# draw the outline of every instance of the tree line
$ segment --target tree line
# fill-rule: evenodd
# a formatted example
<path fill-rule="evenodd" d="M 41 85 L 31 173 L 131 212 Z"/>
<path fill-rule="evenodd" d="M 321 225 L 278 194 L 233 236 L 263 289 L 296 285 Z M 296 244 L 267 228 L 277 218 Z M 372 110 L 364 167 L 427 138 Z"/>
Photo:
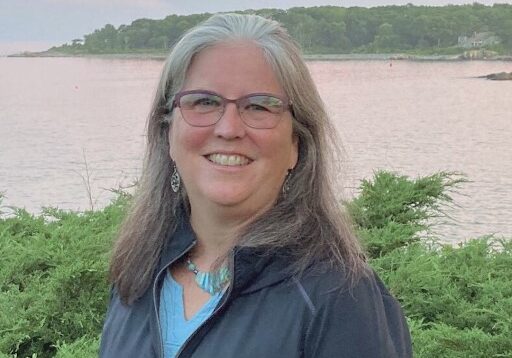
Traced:
<path fill-rule="evenodd" d="M 246 10 L 238 13 L 253 13 L 272 18 L 282 23 L 293 37 L 300 43 L 305 53 L 320 54 L 413 52 L 440 53 L 460 52 L 458 41 L 460 36 L 471 36 L 476 33 L 492 32 L 502 41 L 498 44 L 493 44 L 490 49 L 502 53 L 512 53 L 512 5 L 496 4 L 489 6 L 476 3 L 470 5 L 437 7 L 408 5 L 375 7 L 371 8 L 355 7 L 348 8 L 331 6 L 309 7 L 297 7 L 286 10 L 274 9 Z M 170 15 L 161 20 L 139 19 L 128 25 L 115 26 L 108 24 L 81 39 L 74 39 L 71 43 L 50 49 L 50 51 L 77 53 L 94 53 L 166 52 L 186 30 L 208 18 L 211 14 L 206 13 L 183 16 Z"/>

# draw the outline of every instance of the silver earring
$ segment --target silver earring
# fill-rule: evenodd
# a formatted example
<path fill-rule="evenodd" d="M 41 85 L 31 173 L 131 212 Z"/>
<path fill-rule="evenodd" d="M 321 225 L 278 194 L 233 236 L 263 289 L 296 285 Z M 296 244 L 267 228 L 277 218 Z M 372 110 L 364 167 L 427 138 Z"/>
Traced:
<path fill-rule="evenodd" d="M 285 198 L 290 189 L 290 179 L 292 175 L 292 171 L 293 170 L 289 169 L 286 176 L 285 180 L 282 187 L 282 193 Z"/>
<path fill-rule="evenodd" d="M 179 191 L 181 182 L 179 174 L 177 171 L 176 165 L 174 165 L 173 174 L 172 172 L 171 179 L 171 187 L 173 191 L 173 192 L 177 193 Z"/>

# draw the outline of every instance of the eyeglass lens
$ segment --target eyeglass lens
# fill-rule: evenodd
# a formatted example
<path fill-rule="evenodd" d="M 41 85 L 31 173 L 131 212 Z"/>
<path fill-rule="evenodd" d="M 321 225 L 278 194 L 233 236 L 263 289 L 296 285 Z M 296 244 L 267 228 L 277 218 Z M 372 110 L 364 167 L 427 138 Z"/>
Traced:
<path fill-rule="evenodd" d="M 254 128 L 272 128 L 277 125 L 285 108 L 284 102 L 279 98 L 270 95 L 262 94 L 249 95 L 235 100 L 228 100 L 219 95 L 205 92 L 184 93 L 179 98 L 179 105 L 183 118 L 191 125 L 200 127 L 213 125 L 222 117 L 227 102 L 236 102 L 237 107 L 240 115 L 245 124 Z"/>

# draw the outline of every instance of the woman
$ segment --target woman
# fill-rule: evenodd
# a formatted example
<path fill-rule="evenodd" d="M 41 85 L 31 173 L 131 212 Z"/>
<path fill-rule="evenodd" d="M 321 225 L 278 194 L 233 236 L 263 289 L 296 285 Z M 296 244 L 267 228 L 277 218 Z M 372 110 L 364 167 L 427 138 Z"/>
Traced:
<path fill-rule="evenodd" d="M 255 15 L 218 14 L 186 33 L 174 47 L 166 62 L 148 123 L 148 146 L 143 175 L 132 209 L 122 227 L 111 263 L 112 295 L 103 331 L 100 357 L 407 357 L 411 355 L 410 337 L 400 307 L 365 263 L 357 241 L 341 211 L 329 179 L 329 167 L 333 162 L 333 129 L 298 48 L 279 24 Z"/>

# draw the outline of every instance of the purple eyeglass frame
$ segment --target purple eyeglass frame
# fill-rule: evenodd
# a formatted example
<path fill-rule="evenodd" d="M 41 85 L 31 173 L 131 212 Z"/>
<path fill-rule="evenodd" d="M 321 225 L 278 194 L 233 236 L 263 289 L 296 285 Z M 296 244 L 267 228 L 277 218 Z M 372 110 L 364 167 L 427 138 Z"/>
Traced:
<path fill-rule="evenodd" d="M 180 107 L 179 102 L 181 98 L 185 95 L 189 94 L 202 93 L 213 95 L 218 97 L 222 99 L 222 103 L 224 107 L 228 103 L 232 103 L 236 104 L 238 109 L 238 101 L 254 96 L 268 96 L 276 98 L 281 100 L 286 110 L 292 110 L 292 103 L 285 97 L 274 94 L 268 93 L 251 93 L 235 99 L 230 99 L 226 98 L 219 94 L 215 92 L 206 90 L 190 90 L 188 91 L 182 91 L 175 94 L 172 107 Z"/>
<path fill-rule="evenodd" d="M 184 95 L 199 93 L 202 93 L 216 96 L 220 98 L 222 102 L 223 109 L 225 110 L 227 103 L 234 103 L 241 116 L 239 106 L 240 101 L 253 96 L 268 96 L 276 98 L 283 102 L 284 110 L 289 110 L 293 116 L 293 109 L 291 101 L 285 97 L 269 93 L 251 93 L 235 99 L 230 99 L 226 98 L 219 94 L 215 92 L 206 90 L 191 90 L 187 91 L 182 91 L 175 94 L 172 104 L 172 109 L 178 107 L 181 111 L 180 100 Z M 214 125 L 219 121 L 222 116 L 220 116 L 218 120 L 214 123 L 208 126 Z"/>

